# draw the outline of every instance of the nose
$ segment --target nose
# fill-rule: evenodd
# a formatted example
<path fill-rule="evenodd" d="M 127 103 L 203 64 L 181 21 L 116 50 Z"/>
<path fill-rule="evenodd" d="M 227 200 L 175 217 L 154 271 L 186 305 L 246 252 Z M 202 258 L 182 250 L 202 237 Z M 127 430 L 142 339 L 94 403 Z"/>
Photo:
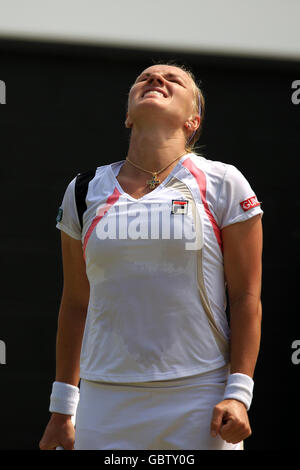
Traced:
<path fill-rule="evenodd" d="M 156 84 L 163 85 L 164 83 L 164 78 L 158 73 L 153 72 L 148 78 L 148 83 L 152 84 Z"/>

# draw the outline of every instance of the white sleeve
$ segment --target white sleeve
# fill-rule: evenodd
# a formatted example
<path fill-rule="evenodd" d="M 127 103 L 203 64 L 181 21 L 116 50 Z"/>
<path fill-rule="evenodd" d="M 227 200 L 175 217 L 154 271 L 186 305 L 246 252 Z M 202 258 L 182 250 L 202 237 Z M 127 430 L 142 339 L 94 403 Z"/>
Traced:
<path fill-rule="evenodd" d="M 246 178 L 242 174 L 234 165 L 227 165 L 227 169 L 225 173 L 218 201 L 217 208 L 218 218 L 221 229 L 227 226 L 235 223 L 244 221 L 258 214 L 264 214 L 261 208 L 261 204 Z"/>
<path fill-rule="evenodd" d="M 78 240 L 81 240 L 81 228 L 78 216 L 76 204 L 75 199 L 75 186 L 76 176 L 68 185 L 66 190 L 61 204 L 58 210 L 56 221 L 57 222 L 56 227 L 61 230 L 65 232 L 70 236 Z"/>

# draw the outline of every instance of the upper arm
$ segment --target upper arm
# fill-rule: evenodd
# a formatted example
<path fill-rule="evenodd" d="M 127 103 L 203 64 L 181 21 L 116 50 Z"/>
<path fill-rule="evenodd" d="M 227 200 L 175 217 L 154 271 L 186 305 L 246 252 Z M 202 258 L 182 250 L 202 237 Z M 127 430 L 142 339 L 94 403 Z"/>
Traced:
<path fill-rule="evenodd" d="M 90 288 L 88 279 L 86 273 L 86 268 L 83 256 L 82 245 L 81 240 L 77 240 L 69 236 L 63 231 L 61 231 L 61 244 L 62 250 L 63 272 L 64 281 L 63 284 L 63 298 L 64 306 L 77 307 L 81 309 L 86 309 L 89 301 L 89 290 Z"/>
<path fill-rule="evenodd" d="M 59 210 L 56 227 L 61 230 L 61 243 L 63 267 L 63 292 L 62 301 L 63 307 L 70 307 L 72 310 L 77 309 L 82 310 L 87 308 L 89 297 L 89 282 L 87 278 L 85 262 L 83 257 L 82 244 L 82 235 L 80 223 L 77 211 L 77 206 L 75 198 L 75 192 L 76 176 L 68 185 L 64 194 Z"/>
<path fill-rule="evenodd" d="M 260 298 L 261 286 L 262 256 L 262 246 L 263 240 L 261 214 L 258 214 L 247 220 L 227 226 L 222 229 L 225 280 L 226 280 L 230 301 L 233 302 L 245 294 L 249 294 Z"/>

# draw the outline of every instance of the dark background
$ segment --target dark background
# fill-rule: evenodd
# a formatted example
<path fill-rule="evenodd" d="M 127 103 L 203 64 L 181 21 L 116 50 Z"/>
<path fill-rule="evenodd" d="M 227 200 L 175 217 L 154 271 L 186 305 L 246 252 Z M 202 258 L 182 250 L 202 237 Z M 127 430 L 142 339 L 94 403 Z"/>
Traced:
<path fill-rule="evenodd" d="M 6 365 L 0 365 L 0 417 L 1 429 L 0 450 L 38 449 L 38 443 L 48 420 L 49 397 L 55 372 L 55 345 L 56 325 L 62 287 L 60 232 L 55 228 L 57 211 L 68 183 L 78 172 L 126 158 L 129 134 L 124 127 L 127 93 L 136 76 L 154 60 L 173 60 L 188 65 L 202 83 L 207 109 L 199 152 L 207 158 L 233 164 L 239 168 L 255 190 L 264 210 L 263 301 L 262 343 L 255 375 L 254 399 L 249 413 L 253 434 L 244 444 L 247 450 L 281 450 L 297 447 L 300 416 L 297 394 L 300 367 L 291 363 L 291 343 L 300 337 L 298 290 L 299 230 L 299 179 L 298 175 L 300 107 L 291 103 L 292 82 L 300 77 L 300 62 L 281 61 L 222 56 L 177 54 L 154 51 L 0 40 L 0 79 L 5 81 L 7 89 L 7 104 L 0 107 L 0 179 L 2 220 L 0 249 L 2 273 L 0 339 L 6 343 Z"/>

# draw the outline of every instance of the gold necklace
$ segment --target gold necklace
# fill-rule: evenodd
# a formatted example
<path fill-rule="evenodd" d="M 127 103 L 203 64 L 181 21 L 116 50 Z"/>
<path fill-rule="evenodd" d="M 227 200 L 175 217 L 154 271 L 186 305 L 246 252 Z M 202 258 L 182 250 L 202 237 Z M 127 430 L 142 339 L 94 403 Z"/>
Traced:
<path fill-rule="evenodd" d="M 173 163 L 187 153 L 185 151 L 185 153 L 181 155 L 172 161 L 166 166 L 158 171 L 153 172 L 142 168 L 137 165 L 130 160 L 129 159 L 127 155 L 126 160 L 136 168 L 148 173 L 152 174 L 152 179 L 147 181 L 147 186 L 148 184 L 150 189 L 154 189 L 157 184 L 158 186 L 161 182 L 157 177 L 158 173 L 159 174 L 167 168 Z"/>

